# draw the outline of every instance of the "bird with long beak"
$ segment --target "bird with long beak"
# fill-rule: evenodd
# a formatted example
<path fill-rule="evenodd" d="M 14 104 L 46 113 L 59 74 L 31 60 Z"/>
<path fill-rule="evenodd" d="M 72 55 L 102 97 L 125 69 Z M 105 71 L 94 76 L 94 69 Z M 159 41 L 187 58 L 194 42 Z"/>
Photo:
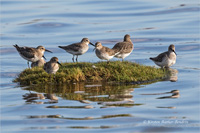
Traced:
<path fill-rule="evenodd" d="M 63 66 L 58 62 L 58 58 L 56 57 L 52 57 L 50 61 L 44 64 L 44 67 L 43 67 L 46 72 L 50 74 L 55 74 L 59 69 L 59 65 Z"/>
<path fill-rule="evenodd" d="M 46 49 L 42 46 L 38 46 L 37 48 L 27 47 L 20 47 L 16 44 L 17 45 L 13 45 L 16 49 L 20 55 L 20 56 L 26 60 L 27 60 L 28 67 L 30 68 L 29 65 L 29 61 L 32 62 L 36 62 L 42 58 L 42 57 L 46 59 L 44 56 L 44 52 L 46 51 L 52 53 L 51 51 Z"/>
<path fill-rule="evenodd" d="M 150 59 L 157 65 L 163 68 L 166 67 L 164 68 L 168 68 L 176 63 L 176 57 L 177 55 L 175 51 L 175 47 L 172 43 L 168 48 L 168 51 L 164 52 L 160 54 L 156 57 L 151 57 Z"/>
<path fill-rule="evenodd" d="M 94 49 L 97 57 L 103 60 L 107 60 L 109 63 L 110 58 L 111 59 L 117 54 L 119 53 L 115 53 L 115 51 L 114 50 L 104 46 L 99 42 L 96 42 L 95 47 Z"/>
<path fill-rule="evenodd" d="M 76 54 L 76 62 L 78 62 L 78 56 L 83 54 L 87 52 L 89 48 L 88 44 L 90 44 L 94 46 L 94 44 L 92 44 L 88 38 L 84 38 L 80 41 L 82 42 L 75 43 L 65 46 L 58 46 L 58 47 L 63 49 L 67 52 L 73 55 L 72 61 L 74 62 L 74 57 Z"/>

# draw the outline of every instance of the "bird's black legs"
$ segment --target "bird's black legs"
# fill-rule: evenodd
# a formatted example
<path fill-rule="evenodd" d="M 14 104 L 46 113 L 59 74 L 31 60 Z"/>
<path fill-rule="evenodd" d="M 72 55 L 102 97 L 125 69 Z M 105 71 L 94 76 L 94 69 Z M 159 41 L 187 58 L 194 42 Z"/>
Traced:
<path fill-rule="evenodd" d="M 74 63 L 74 54 L 72 60 Z"/>
<path fill-rule="evenodd" d="M 78 61 L 78 56 L 77 54 L 76 61 L 77 63 Z"/>
<path fill-rule="evenodd" d="M 28 68 L 30 68 L 29 64 L 29 60 L 28 62 L 27 60 Z"/>

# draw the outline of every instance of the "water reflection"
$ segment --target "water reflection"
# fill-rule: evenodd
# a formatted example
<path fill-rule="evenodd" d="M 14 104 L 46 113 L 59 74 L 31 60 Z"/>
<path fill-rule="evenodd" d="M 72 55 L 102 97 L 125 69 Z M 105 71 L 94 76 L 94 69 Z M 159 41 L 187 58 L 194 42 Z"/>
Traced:
<path fill-rule="evenodd" d="M 178 79 L 178 70 L 170 68 L 166 69 L 170 71 L 170 75 L 167 76 L 165 80 L 167 81 L 176 82 Z"/>
<path fill-rule="evenodd" d="M 64 126 L 53 126 L 49 127 L 45 126 L 40 126 L 42 127 L 32 127 L 22 129 L 24 130 L 39 130 L 52 129 L 50 130 L 55 129 L 63 129 L 67 128 L 78 129 L 102 129 L 115 128 L 119 126 L 93 126 L 95 127 L 91 126 L 70 126 L 64 127 L 66 126 L 62 127 Z"/>
<path fill-rule="evenodd" d="M 52 106 L 48 106 L 45 108 L 67 108 L 78 109 L 82 108 L 89 109 L 95 108 L 94 107 L 90 105 L 82 106 L 58 106 L 54 105 Z"/>
<path fill-rule="evenodd" d="M 158 99 L 162 99 L 175 98 L 179 98 L 180 96 L 180 94 L 178 93 L 172 93 L 172 95 L 170 96 L 165 96 L 156 98 Z"/>
<path fill-rule="evenodd" d="M 83 102 L 87 103 L 90 101 L 117 101 L 117 100 L 121 101 L 125 99 L 129 99 L 133 97 L 133 95 L 131 94 L 134 90 L 133 88 L 137 86 L 135 85 L 122 84 L 104 83 L 86 83 L 82 82 L 78 83 L 72 83 L 59 85 L 51 84 L 40 85 L 35 86 L 31 86 L 23 89 L 33 91 L 40 93 L 53 94 L 53 93 L 58 96 L 64 98 L 62 99 L 75 100 L 85 103 Z"/>
<path fill-rule="evenodd" d="M 62 116 L 58 114 L 56 115 L 38 115 L 32 116 L 28 116 L 26 117 L 30 119 L 37 118 L 57 118 L 61 119 L 76 120 L 87 120 L 102 119 L 116 118 L 119 117 L 132 117 L 132 115 L 130 114 L 123 114 L 109 115 L 104 115 L 100 117 L 95 117 L 97 118 L 93 117 L 85 117 L 81 118 L 67 117 Z"/>
<path fill-rule="evenodd" d="M 69 108 L 78 109 L 82 108 L 87 109 L 92 109 L 96 107 L 92 105 L 91 106 L 92 102 L 96 102 L 98 106 L 98 107 L 102 108 L 119 107 L 126 107 L 139 106 L 144 104 L 142 103 L 135 103 L 133 99 L 134 88 L 140 88 L 138 87 L 140 86 L 136 85 L 127 84 L 102 82 L 94 83 L 90 83 L 80 82 L 78 83 L 70 83 L 59 85 L 61 84 L 50 84 L 31 86 L 27 88 L 24 89 L 27 90 L 36 92 L 34 93 L 27 93 L 23 96 L 27 103 L 43 104 L 47 104 L 58 103 L 58 97 L 62 97 L 60 98 L 64 99 L 77 101 L 84 105 L 67 105 L 59 106 L 55 105 L 51 106 L 47 106 L 46 108 Z M 172 94 L 169 96 L 165 96 L 159 97 L 156 99 L 177 98 L 181 95 L 179 95 L 179 90 L 173 90 L 169 92 L 160 93 L 144 94 L 140 94 L 143 95 L 157 95 Z M 168 80 L 172 80 L 172 78 L 174 82 L 174 76 L 175 74 L 177 78 L 177 70 L 170 69 L 172 70 L 169 71 L 172 71 L 172 76 L 168 76 Z"/>
<path fill-rule="evenodd" d="M 53 94 L 45 94 L 37 93 L 33 93 L 29 92 L 31 93 L 27 93 L 23 95 L 23 99 L 26 100 L 26 103 L 30 103 L 41 104 L 45 104 L 58 103 L 58 98 Z M 45 102 L 45 99 L 49 99 L 49 100 Z"/>
<path fill-rule="evenodd" d="M 33 86 L 24 89 L 37 92 L 39 93 L 31 93 L 31 92 L 24 95 L 23 96 L 27 103 L 28 102 L 40 104 L 45 103 L 54 103 L 58 102 L 58 100 L 57 96 L 62 98 L 63 99 L 78 101 L 78 102 L 84 104 L 80 106 L 70 106 L 64 106 L 59 106 L 55 105 L 51 106 L 47 106 L 47 108 L 74 108 L 72 109 L 78 108 L 76 109 L 81 108 L 89 109 L 96 108 L 92 105 L 89 105 L 93 102 L 97 102 L 98 106 L 102 108 L 109 107 L 115 107 L 126 106 L 126 107 L 142 105 L 143 104 L 134 103 L 133 98 L 133 96 L 134 88 L 138 86 L 135 85 L 126 84 L 106 83 L 85 83 L 83 82 L 79 83 L 72 83 L 60 85 L 46 84 L 47 85 Z M 51 99 L 47 102 L 44 102 L 45 99 Z"/>
<path fill-rule="evenodd" d="M 161 99 L 174 98 L 179 98 L 180 97 L 179 90 L 173 90 L 169 92 L 158 93 L 154 93 L 142 94 L 140 95 L 159 95 L 170 94 L 172 95 L 168 96 L 159 97 L 156 99 Z"/>

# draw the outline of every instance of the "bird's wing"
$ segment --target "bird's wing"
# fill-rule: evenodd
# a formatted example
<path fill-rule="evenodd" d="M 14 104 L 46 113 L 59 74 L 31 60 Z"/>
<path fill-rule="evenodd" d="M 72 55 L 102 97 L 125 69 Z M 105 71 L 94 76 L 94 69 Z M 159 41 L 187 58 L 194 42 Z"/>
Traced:
<path fill-rule="evenodd" d="M 123 45 L 122 46 L 123 42 L 118 42 L 120 43 L 115 44 L 113 48 L 112 49 L 116 52 L 118 52 L 122 49 Z"/>
<path fill-rule="evenodd" d="M 162 62 L 163 58 L 168 55 L 165 54 L 168 52 L 164 52 L 160 54 L 156 57 L 152 58 L 151 59 L 157 62 Z"/>
<path fill-rule="evenodd" d="M 47 72 L 48 69 L 49 71 L 50 67 L 49 62 L 47 62 L 43 65 L 45 66 L 43 67 L 46 72 Z"/>
<path fill-rule="evenodd" d="M 26 47 L 18 47 L 21 49 L 17 51 L 19 52 L 19 53 L 25 57 L 30 58 L 34 58 L 34 57 L 36 50 L 34 48 Z"/>
<path fill-rule="evenodd" d="M 129 53 L 131 52 L 133 48 L 133 44 L 129 42 L 120 42 L 116 44 L 112 49 L 116 51 L 114 52 L 118 52 Z"/>
<path fill-rule="evenodd" d="M 114 50 L 107 47 L 104 47 L 105 53 L 106 51 L 109 55 L 110 56 L 111 56 L 115 55 L 115 51 Z"/>
<path fill-rule="evenodd" d="M 81 46 L 80 44 L 82 43 L 75 43 L 67 46 L 63 46 L 59 48 L 61 48 L 68 51 L 68 50 L 77 52 L 78 51 L 80 50 Z"/>

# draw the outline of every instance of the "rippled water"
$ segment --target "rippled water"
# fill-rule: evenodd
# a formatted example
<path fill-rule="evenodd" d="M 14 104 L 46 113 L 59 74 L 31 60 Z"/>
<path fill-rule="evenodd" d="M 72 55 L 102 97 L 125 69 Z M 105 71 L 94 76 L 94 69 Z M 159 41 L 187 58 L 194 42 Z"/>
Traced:
<path fill-rule="evenodd" d="M 200 106 L 199 78 L 200 74 L 199 42 L 199 22 L 200 18 L 199 14 L 200 4 L 198 0 L 171 0 L 167 1 L 151 0 L 128 0 L 118 1 L 110 0 L 94 1 L 90 0 L 64 1 L 25 1 L 1 0 L 1 67 L 1 132 L 12 131 L 41 131 L 90 132 L 193 132 L 199 132 Z M 131 55 L 126 60 L 143 64 L 154 66 L 155 64 L 147 58 L 155 56 L 161 52 L 166 51 L 168 46 L 173 43 L 176 47 L 177 57 L 177 63 L 171 68 L 177 73 L 165 81 L 140 85 L 115 84 L 111 83 L 82 83 L 66 84 L 62 86 L 47 85 L 28 87 L 21 87 L 12 81 L 19 73 L 27 67 L 26 61 L 20 57 L 12 45 L 17 44 L 21 46 L 30 46 L 35 47 L 41 44 L 55 53 L 45 53 L 45 57 L 49 60 L 53 56 L 57 56 L 61 62 L 71 62 L 72 56 L 57 47 L 59 45 L 65 45 L 80 41 L 83 37 L 87 37 L 94 43 L 98 41 L 102 42 L 106 47 L 111 47 L 117 42 L 122 40 L 125 34 L 130 34 L 135 48 Z M 94 62 L 99 61 L 90 47 L 89 51 L 85 54 L 79 57 L 79 61 Z M 172 83 L 170 80 L 178 80 Z"/>

